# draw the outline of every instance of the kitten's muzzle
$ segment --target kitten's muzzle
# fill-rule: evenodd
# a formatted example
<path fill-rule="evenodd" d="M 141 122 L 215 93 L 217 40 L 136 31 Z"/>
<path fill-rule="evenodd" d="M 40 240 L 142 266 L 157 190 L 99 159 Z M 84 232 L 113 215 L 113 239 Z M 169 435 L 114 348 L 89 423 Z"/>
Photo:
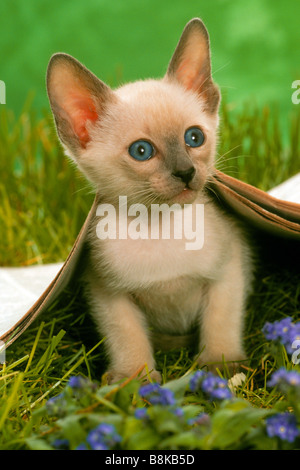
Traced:
<path fill-rule="evenodd" d="M 195 169 L 192 165 L 191 167 L 185 170 L 175 171 L 177 172 L 172 173 L 172 177 L 173 176 L 180 179 L 181 181 L 185 183 L 186 186 L 189 186 L 188 185 L 194 176 L 196 170 Z"/>

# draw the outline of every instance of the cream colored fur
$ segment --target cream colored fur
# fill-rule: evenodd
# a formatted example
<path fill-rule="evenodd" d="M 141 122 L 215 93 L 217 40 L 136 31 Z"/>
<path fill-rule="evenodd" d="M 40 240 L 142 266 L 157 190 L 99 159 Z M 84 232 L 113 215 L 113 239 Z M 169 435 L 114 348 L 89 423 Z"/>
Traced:
<path fill-rule="evenodd" d="M 242 230 L 236 222 L 222 211 L 205 189 L 213 170 L 217 139 L 219 93 L 211 78 L 208 35 L 202 22 L 196 18 L 188 24 L 177 47 L 164 79 L 141 81 L 125 85 L 113 91 L 70 56 L 59 54 L 52 58 L 48 71 L 48 92 L 59 135 L 68 155 L 72 157 L 86 176 L 92 181 L 101 197 L 101 202 L 113 204 L 117 210 L 118 196 L 127 195 L 129 204 L 143 202 L 151 212 L 151 203 L 205 204 L 204 245 L 201 250 L 186 250 L 186 239 L 134 240 L 130 239 L 100 240 L 95 233 L 98 220 L 96 214 L 89 230 L 89 261 L 84 276 L 91 312 L 101 334 L 105 336 L 110 366 L 109 375 L 112 382 L 128 376 L 147 365 L 153 379 L 160 381 L 160 373 L 156 371 L 153 350 L 149 337 L 149 328 L 172 335 L 186 334 L 199 326 L 199 364 L 215 367 L 225 361 L 233 362 L 245 359 L 242 337 L 246 298 L 251 285 L 252 273 L 251 253 Z M 157 151 L 152 158 L 143 162 L 134 160 L 128 153 L 129 146 L 140 138 L 152 143 Z M 185 129 L 199 125 L 205 136 L 204 144 L 198 148 L 186 147 L 184 140 Z M 174 168 L 191 163 L 196 171 L 187 191 L 183 182 L 174 176 Z"/>

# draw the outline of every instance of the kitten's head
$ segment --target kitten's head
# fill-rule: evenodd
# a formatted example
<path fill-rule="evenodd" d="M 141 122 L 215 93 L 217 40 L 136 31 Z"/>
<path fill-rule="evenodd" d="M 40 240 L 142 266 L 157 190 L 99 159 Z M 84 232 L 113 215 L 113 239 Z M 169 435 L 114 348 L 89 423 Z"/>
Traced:
<path fill-rule="evenodd" d="M 75 160 L 82 171 L 94 184 L 105 202 L 116 203 L 120 195 L 126 195 L 131 203 L 177 202 L 186 203 L 192 202 L 204 186 L 213 167 L 218 121 L 219 90 L 212 81 L 208 32 L 200 19 L 193 19 L 186 25 L 164 78 L 160 80 L 148 80 L 127 84 L 113 91 L 75 59 L 66 54 L 55 54 L 50 61 L 47 74 L 47 89 L 59 136 L 67 154 Z"/>

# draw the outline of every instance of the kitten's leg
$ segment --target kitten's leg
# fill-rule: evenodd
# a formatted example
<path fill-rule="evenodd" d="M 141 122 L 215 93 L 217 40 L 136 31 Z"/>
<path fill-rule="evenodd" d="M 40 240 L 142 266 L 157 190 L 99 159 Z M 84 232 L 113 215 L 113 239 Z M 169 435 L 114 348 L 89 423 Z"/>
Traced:
<path fill-rule="evenodd" d="M 245 310 L 245 301 L 250 282 L 250 275 L 243 270 L 241 251 L 237 247 L 226 267 L 221 280 L 216 281 L 211 283 L 209 287 L 206 307 L 203 312 L 201 320 L 200 335 L 200 351 L 204 349 L 198 361 L 202 365 L 207 365 L 212 371 L 217 367 L 222 369 L 222 362 L 225 361 L 229 369 L 233 372 L 237 371 L 238 365 L 235 361 L 241 361 L 246 359 L 246 355 L 242 343 L 242 333 Z"/>
<path fill-rule="evenodd" d="M 155 363 L 151 345 L 147 335 L 146 323 L 143 314 L 137 306 L 126 295 L 118 294 L 111 294 L 94 284 L 89 286 L 89 295 L 92 315 L 101 334 L 106 337 L 105 345 L 107 349 L 110 362 L 110 367 L 108 373 L 108 379 L 111 384 L 125 377 L 129 377 L 146 365 L 150 373 L 150 377 L 155 381 L 161 382 L 161 377 L 158 371 L 155 370 Z M 144 369 L 141 375 L 145 375 L 146 371 Z"/>

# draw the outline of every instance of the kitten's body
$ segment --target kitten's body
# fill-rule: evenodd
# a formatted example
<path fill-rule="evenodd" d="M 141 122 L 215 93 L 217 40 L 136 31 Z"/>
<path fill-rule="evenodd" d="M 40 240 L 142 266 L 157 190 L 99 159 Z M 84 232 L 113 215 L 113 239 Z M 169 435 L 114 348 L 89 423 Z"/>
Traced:
<path fill-rule="evenodd" d="M 245 359 L 241 335 L 246 297 L 250 287 L 251 275 L 251 254 L 240 228 L 218 208 L 215 202 L 206 198 L 205 209 L 205 243 L 200 251 L 187 251 L 185 247 L 186 239 L 178 240 L 100 240 L 94 236 L 97 222 L 96 216 L 91 227 L 89 239 L 90 253 L 88 268 L 84 276 L 94 318 L 102 334 L 106 336 L 113 373 L 116 379 L 134 373 L 143 363 L 147 363 L 150 370 L 155 367 L 149 337 L 149 329 L 171 335 L 183 335 L 200 329 L 199 350 L 205 348 L 200 357 L 201 364 L 220 364 L 223 355 L 225 360 L 230 362 Z"/>
<path fill-rule="evenodd" d="M 60 137 L 69 155 L 75 158 L 80 168 L 96 186 L 102 204 L 113 204 L 118 214 L 118 199 L 120 195 L 127 196 L 128 204 L 143 203 L 151 213 L 151 203 L 162 204 L 204 204 L 204 246 L 198 250 L 186 250 L 186 238 L 177 239 L 171 234 L 170 239 L 99 239 L 96 234 L 97 219 L 96 214 L 89 230 L 89 262 L 84 277 L 92 313 L 101 333 L 105 335 L 111 367 L 111 381 L 132 374 L 146 364 L 152 372 L 152 377 L 159 380 L 149 336 L 149 328 L 172 335 L 184 334 L 200 327 L 199 350 L 204 349 L 199 361 L 206 364 L 240 360 L 245 357 L 242 344 L 242 328 L 246 296 L 251 282 L 251 268 L 250 251 L 240 228 L 236 222 L 224 213 L 206 191 L 206 185 L 213 170 L 218 120 L 217 113 L 219 94 L 211 79 L 208 40 L 205 28 L 199 20 L 194 20 L 187 26 L 170 64 L 167 75 L 161 80 L 149 80 L 126 85 L 113 92 L 72 58 L 65 55 L 54 56 L 48 74 L 48 90 Z M 128 154 L 130 146 L 134 141 L 151 143 L 153 155 L 145 161 L 137 161 Z M 190 129 L 201 129 L 205 138 L 204 143 L 197 146 L 186 144 L 186 131 Z M 193 173 L 187 177 L 192 165 Z"/>

